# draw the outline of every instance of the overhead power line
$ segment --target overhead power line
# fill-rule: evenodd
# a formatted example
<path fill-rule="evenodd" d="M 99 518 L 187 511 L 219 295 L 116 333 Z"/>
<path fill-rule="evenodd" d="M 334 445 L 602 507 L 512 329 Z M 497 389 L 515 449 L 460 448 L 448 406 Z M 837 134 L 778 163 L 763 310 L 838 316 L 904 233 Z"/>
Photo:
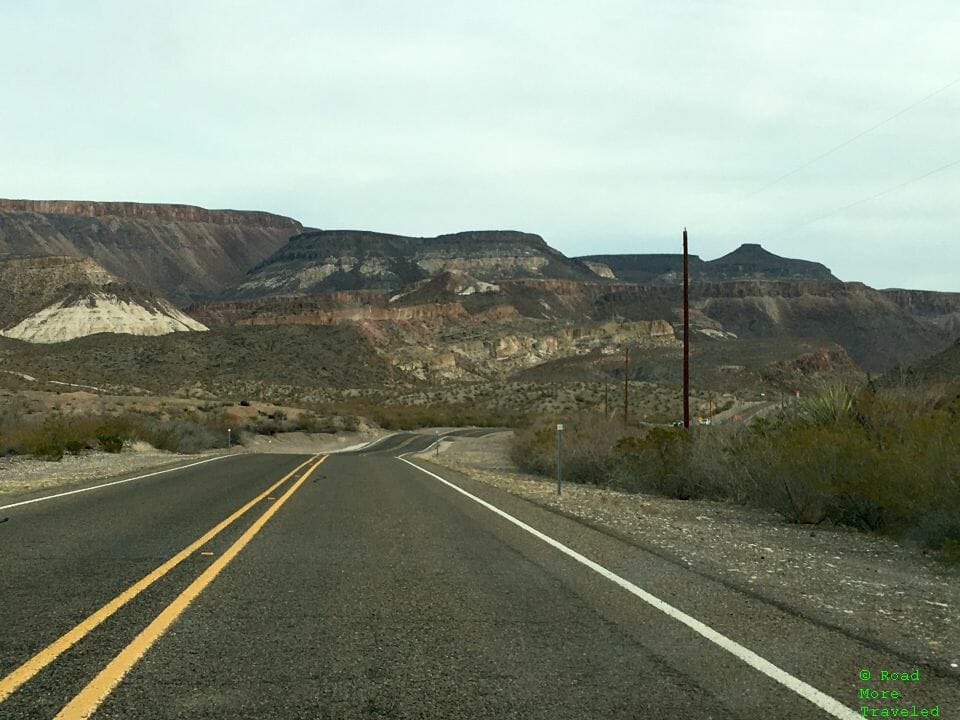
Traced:
<path fill-rule="evenodd" d="M 888 188 L 882 191 L 847 204 L 811 219 L 801 224 L 771 236 L 766 236 L 766 239 L 773 239 L 802 229 L 827 218 L 835 216 L 855 207 L 882 197 L 923 180 L 931 176 L 960 165 L 960 159 L 958 159 L 911 179 Z"/>
<path fill-rule="evenodd" d="M 850 137 L 810 160 L 787 172 L 744 196 L 743 200 L 750 198 L 774 186 L 833 154 L 863 137 L 871 133 L 922 104 L 932 98 L 944 92 L 960 82 L 960 76 L 940 88 L 930 93 L 909 105 L 901 109 L 872 126 Z"/>

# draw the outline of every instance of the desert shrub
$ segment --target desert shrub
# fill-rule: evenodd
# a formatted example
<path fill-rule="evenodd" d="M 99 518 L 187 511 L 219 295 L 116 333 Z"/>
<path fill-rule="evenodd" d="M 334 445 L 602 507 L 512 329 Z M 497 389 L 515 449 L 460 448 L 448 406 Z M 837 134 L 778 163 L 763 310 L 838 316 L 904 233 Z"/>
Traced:
<path fill-rule="evenodd" d="M 227 445 L 227 436 L 226 427 L 220 420 L 205 420 L 195 417 L 187 417 L 163 421 L 153 420 L 144 424 L 138 428 L 137 437 L 164 451 L 183 453 L 195 453 L 205 449 L 224 447 Z"/>
<path fill-rule="evenodd" d="M 797 413 L 759 424 L 735 442 L 735 456 L 747 467 L 765 467 L 765 482 L 757 483 L 756 502 L 775 508 L 793 522 L 818 522 L 825 519 L 864 530 L 880 531 L 940 549 L 960 535 L 960 438 L 952 401 L 867 388 L 847 397 L 835 392 L 801 407 Z"/>
<path fill-rule="evenodd" d="M 73 455 L 79 455 L 84 450 L 88 448 L 87 443 L 77 439 L 71 439 L 64 442 L 65 450 Z"/>
<path fill-rule="evenodd" d="M 621 430 L 619 422 L 606 420 L 596 415 L 587 414 L 564 423 L 561 457 L 563 479 L 567 481 L 594 484 L 608 484 L 616 456 L 610 440 L 617 437 Z M 556 423 L 542 419 L 516 431 L 511 449 L 511 457 L 516 465 L 527 472 L 555 476 L 557 468 L 556 461 Z"/>
<path fill-rule="evenodd" d="M 747 427 L 695 429 L 656 427 L 645 433 L 596 418 L 571 422 L 565 435 L 565 479 L 601 484 L 632 492 L 650 492 L 676 498 L 721 498 L 772 508 L 792 523 L 815 523 L 829 521 L 867 531 L 882 532 L 940 550 L 944 558 L 960 554 L 960 387 L 939 388 L 938 392 L 868 387 L 856 391 L 840 386 L 825 389 L 823 393 L 787 407 L 774 417 L 757 419 Z M 553 476 L 556 472 L 554 424 L 541 421 L 517 431 L 512 448 L 513 461 L 526 472 Z"/>
<path fill-rule="evenodd" d="M 124 440 L 120 435 L 108 433 L 101 433 L 97 435 L 97 439 L 99 442 L 100 449 L 108 453 L 120 453 L 124 445 Z"/>
<path fill-rule="evenodd" d="M 692 442 L 691 434 L 682 428 L 653 427 L 643 436 L 621 436 L 614 445 L 615 455 L 608 481 L 612 486 L 631 492 L 649 492 L 680 499 L 686 499 L 702 496 L 703 492 L 699 486 L 702 478 L 688 470 L 688 459 Z"/>
<path fill-rule="evenodd" d="M 458 403 L 456 404 L 386 404 L 366 407 L 355 411 L 360 414 L 368 416 L 382 428 L 390 430 L 409 430 L 428 427 L 476 426 L 483 427 L 515 426 L 522 421 L 522 416 L 512 416 L 508 414 L 496 413 L 476 407 Z"/>

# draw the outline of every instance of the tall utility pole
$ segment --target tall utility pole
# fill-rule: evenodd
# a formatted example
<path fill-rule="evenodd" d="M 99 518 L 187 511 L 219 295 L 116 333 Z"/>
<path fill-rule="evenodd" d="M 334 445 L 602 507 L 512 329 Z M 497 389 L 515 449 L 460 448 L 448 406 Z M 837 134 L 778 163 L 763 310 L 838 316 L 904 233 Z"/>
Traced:
<path fill-rule="evenodd" d="M 605 419 L 609 419 L 608 394 L 608 384 L 607 380 L 604 380 L 604 387 L 603 385 L 604 393 L 604 415 Z"/>
<path fill-rule="evenodd" d="M 690 427 L 689 389 L 689 346 L 690 342 L 689 333 L 689 283 L 688 260 L 688 239 L 686 227 L 683 231 L 683 420 L 685 429 Z"/>
<path fill-rule="evenodd" d="M 625 345 L 624 370 L 624 425 L 626 426 L 628 422 L 629 395 L 628 392 L 629 388 L 628 384 L 629 372 L 629 347 Z"/>

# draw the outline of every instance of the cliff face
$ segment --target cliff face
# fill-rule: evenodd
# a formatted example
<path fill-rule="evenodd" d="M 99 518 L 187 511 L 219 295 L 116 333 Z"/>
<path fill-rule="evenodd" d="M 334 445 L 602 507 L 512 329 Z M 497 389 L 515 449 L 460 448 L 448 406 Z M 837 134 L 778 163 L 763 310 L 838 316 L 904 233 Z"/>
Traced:
<path fill-rule="evenodd" d="M 956 293 L 895 289 L 889 289 L 880 291 L 885 297 L 912 316 L 939 329 L 953 337 L 960 337 L 960 293 Z"/>
<path fill-rule="evenodd" d="M 0 200 L 0 256 L 69 256 L 93 258 L 113 274 L 156 291 L 181 304 L 215 295 L 243 277 L 247 269 L 282 246 L 290 236 L 302 230 L 302 225 L 291 219 L 260 212 L 212 211 L 190 206 L 57 201 Z"/>
<path fill-rule="evenodd" d="M 943 332 L 911 315 L 880 292 L 860 283 L 820 282 L 742 282 L 705 284 L 697 287 L 694 295 L 696 308 L 724 329 L 746 337 L 785 337 L 818 338 L 843 346 L 860 366 L 871 372 L 882 372 L 898 362 L 909 361 L 926 356 L 944 347 L 950 339 Z"/>
<path fill-rule="evenodd" d="M 509 231 L 481 231 L 460 233 L 429 238 L 411 237 L 359 231 L 338 230 L 308 232 L 292 238 L 288 244 L 251 270 L 244 281 L 224 297 L 249 297 L 342 290 L 398 290 L 409 284 L 449 272 L 467 273 L 475 280 L 493 282 L 507 278 L 526 277 L 595 280 L 601 279 L 584 264 L 566 257 L 550 247 L 538 235 Z"/>
<path fill-rule="evenodd" d="M 2 211 L 86 216 L 132 218 L 168 222 L 197 222 L 224 225 L 254 225 L 288 230 L 301 228 L 301 224 L 289 218 L 259 211 L 210 210 L 195 206 L 176 204 L 154 204 L 123 202 L 104 202 L 57 200 L 20 200 L 0 198 L 0 207 Z"/>
<path fill-rule="evenodd" d="M 753 279 L 760 280 L 783 280 L 839 282 L 828 269 L 820 263 L 782 257 L 769 252 L 757 244 L 743 244 L 731 253 L 711 261 L 704 261 L 697 255 L 688 256 L 689 276 L 696 281 L 720 282 Z M 596 255 L 577 258 L 586 262 L 603 264 L 611 270 L 615 278 L 622 281 L 645 284 L 671 284 L 682 283 L 683 259 L 682 254 L 625 254 L 621 255 Z"/>

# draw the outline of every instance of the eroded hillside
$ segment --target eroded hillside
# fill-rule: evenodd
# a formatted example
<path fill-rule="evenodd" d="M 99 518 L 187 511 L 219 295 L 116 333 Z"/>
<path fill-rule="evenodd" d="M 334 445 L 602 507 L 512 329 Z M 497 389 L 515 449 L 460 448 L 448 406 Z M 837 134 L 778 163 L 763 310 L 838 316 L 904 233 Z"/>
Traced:
<path fill-rule="evenodd" d="M 284 245 L 290 236 L 302 231 L 300 223 L 292 219 L 263 212 L 217 211 L 184 205 L 62 201 L 0 200 L 0 256 L 68 256 L 93 258 L 113 274 L 158 292 L 179 304 L 215 295 L 240 280 L 249 268 Z"/>

